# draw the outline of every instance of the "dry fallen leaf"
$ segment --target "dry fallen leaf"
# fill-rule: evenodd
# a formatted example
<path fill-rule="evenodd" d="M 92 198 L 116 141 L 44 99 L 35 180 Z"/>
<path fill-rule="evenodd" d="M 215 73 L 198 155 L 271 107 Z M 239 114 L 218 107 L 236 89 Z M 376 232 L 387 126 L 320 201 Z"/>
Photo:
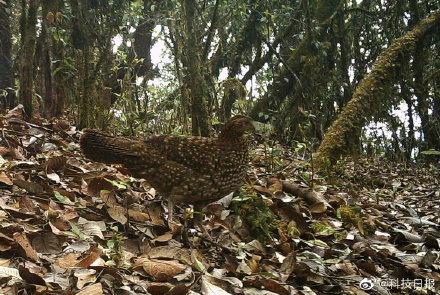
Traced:
<path fill-rule="evenodd" d="M 201 290 L 204 295 L 232 295 L 232 294 L 217 286 L 212 283 L 212 278 L 211 280 L 209 276 L 204 276 L 202 277 Z"/>
<path fill-rule="evenodd" d="M 13 183 L 9 177 L 8 177 L 4 171 L 1 171 L 0 174 L 0 184 L 3 184 L 8 186 L 12 186 L 13 184 Z"/>
<path fill-rule="evenodd" d="M 173 233 L 172 232 L 168 232 L 164 234 L 159 236 L 152 240 L 152 242 L 166 242 L 172 239 L 173 235 Z"/>
<path fill-rule="evenodd" d="M 164 260 L 144 258 L 138 260 L 134 265 L 142 266 L 146 273 L 147 273 L 153 277 L 158 281 L 162 282 L 166 282 L 171 280 L 175 276 L 183 272 L 187 267 L 177 261 L 169 260 Z"/>
<path fill-rule="evenodd" d="M 77 281 L 76 285 L 78 289 L 81 289 L 87 284 L 96 282 L 96 270 L 92 269 L 76 269 L 74 272 L 74 276 L 76 277 Z"/>
<path fill-rule="evenodd" d="M 9 267 L 0 266 L 0 278 L 14 278 L 21 279 L 19 272 L 17 268 L 13 268 Z"/>
<path fill-rule="evenodd" d="M 101 252 L 99 249 L 95 248 L 85 257 L 80 261 L 78 262 L 76 266 L 82 268 L 87 268 L 95 262 L 101 256 Z"/>
<path fill-rule="evenodd" d="M 104 295 L 102 285 L 101 283 L 97 283 L 95 284 L 94 284 L 87 286 L 80 291 L 81 292 L 76 293 L 76 295 Z"/>
<path fill-rule="evenodd" d="M 81 254 L 79 253 L 67 253 L 60 257 L 55 260 L 54 264 L 64 269 L 69 269 L 75 267 L 79 262 L 78 260 Z"/>
<path fill-rule="evenodd" d="M 33 260 L 34 261 L 40 261 L 40 260 L 37 253 L 33 248 L 30 243 L 25 233 L 21 232 L 23 233 L 16 232 L 13 236 L 14 239 L 17 243 L 24 251 L 27 257 Z"/>
<path fill-rule="evenodd" d="M 46 173 L 50 173 L 58 171 L 64 168 L 66 164 L 67 160 L 67 159 L 65 156 L 61 155 L 62 156 L 58 156 L 50 157 L 46 162 Z"/>
<path fill-rule="evenodd" d="M 107 209 L 107 211 L 110 217 L 114 220 L 124 225 L 125 224 L 128 222 L 128 219 L 126 215 L 127 214 L 127 210 L 121 206 L 115 206 Z"/>

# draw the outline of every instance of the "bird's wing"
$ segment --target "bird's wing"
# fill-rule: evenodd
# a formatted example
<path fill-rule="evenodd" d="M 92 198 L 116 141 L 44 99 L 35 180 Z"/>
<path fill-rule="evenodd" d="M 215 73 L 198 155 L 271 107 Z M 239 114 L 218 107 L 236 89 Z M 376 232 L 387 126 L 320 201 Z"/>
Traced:
<path fill-rule="evenodd" d="M 132 166 L 130 170 L 140 177 L 147 179 L 150 184 L 166 196 L 171 198 L 178 203 L 184 202 L 193 203 L 218 197 L 218 189 L 209 174 L 200 173 L 183 164 L 168 160 L 157 165 L 149 167 L 141 166 Z"/>
<path fill-rule="evenodd" d="M 193 170 L 201 173 L 210 172 L 218 166 L 219 156 L 219 150 L 215 139 L 199 137 L 186 137 L 178 136 L 160 135 L 158 136 L 153 136 L 145 140 L 144 143 L 161 153 L 166 159 L 183 165 Z"/>

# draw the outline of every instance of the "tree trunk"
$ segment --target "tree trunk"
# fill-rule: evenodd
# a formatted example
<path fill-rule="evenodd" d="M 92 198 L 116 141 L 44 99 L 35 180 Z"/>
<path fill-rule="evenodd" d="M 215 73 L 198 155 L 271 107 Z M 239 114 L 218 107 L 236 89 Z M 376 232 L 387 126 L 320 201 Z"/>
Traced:
<path fill-rule="evenodd" d="M 190 91 L 192 118 L 192 134 L 195 135 L 209 136 L 210 132 L 207 108 L 206 103 L 207 89 L 206 84 L 202 77 L 202 70 L 200 60 L 200 55 L 195 28 L 195 8 L 196 4 L 194 0 L 183 0 L 183 5 L 185 17 L 185 35 L 186 39 L 185 46 L 185 57 L 187 62 L 186 75 L 187 85 Z"/>
<path fill-rule="evenodd" d="M 15 105 L 15 93 L 13 89 L 13 80 L 12 59 L 11 50 L 12 48 L 10 18 L 11 2 L 9 0 L 2 3 L 0 1 L 0 110 L 8 108 L 13 108 Z"/>
<path fill-rule="evenodd" d="M 39 3 L 39 0 L 29 0 L 28 8 L 26 14 L 26 7 L 23 7 L 22 13 L 25 14 L 22 34 L 21 54 L 19 80 L 19 99 L 23 102 L 26 119 L 31 119 L 33 112 L 33 106 L 32 102 L 33 94 L 33 81 L 34 59 L 36 40 L 36 31 L 37 15 Z"/>
<path fill-rule="evenodd" d="M 51 111 L 51 116 L 58 117 L 63 114 L 67 92 L 67 85 L 65 69 L 63 67 L 63 63 L 65 60 L 65 47 L 62 40 L 58 39 L 54 34 L 50 34 L 48 42 L 49 47 L 48 50 L 49 55 L 45 62 L 50 62 L 51 71 L 51 75 L 49 83 L 51 83 L 52 102 Z M 51 18 L 51 21 L 46 20 L 47 25 L 59 25 L 59 18 L 64 5 L 63 0 L 46 0 L 43 4 L 48 6 L 48 15 L 44 16 L 44 12 L 42 17 Z"/>
<path fill-rule="evenodd" d="M 405 157 L 407 161 L 411 161 L 412 153 L 414 148 L 415 140 L 414 119 L 413 110 L 414 106 L 413 105 L 412 95 L 406 81 L 404 77 L 400 83 L 400 93 L 407 105 L 408 111 L 407 109 L 408 123 L 408 133 L 405 139 Z"/>
<path fill-rule="evenodd" d="M 424 77 L 425 66 L 428 55 L 425 49 L 425 40 L 422 38 L 417 42 L 412 67 L 412 71 L 414 79 L 414 93 L 416 97 L 417 104 L 416 105 L 416 110 L 420 118 L 422 131 L 424 140 L 424 145 L 421 149 L 431 149 L 440 148 L 439 140 L 435 133 L 435 128 L 429 114 L 429 92 L 428 85 Z M 419 8 L 416 0 L 411 0 L 409 3 L 411 17 L 409 23 L 410 27 L 414 25 L 420 20 Z"/>
<path fill-rule="evenodd" d="M 92 97 L 93 93 L 92 88 L 93 86 L 91 74 L 91 69 L 92 57 L 89 39 L 86 28 L 85 29 L 86 21 L 85 14 L 88 8 L 88 3 L 83 0 L 70 0 L 70 4 L 73 16 L 72 35 L 72 41 L 74 46 L 77 50 L 76 59 L 78 67 L 78 79 L 79 83 L 77 88 L 80 89 L 76 95 L 77 97 L 78 113 L 78 126 L 80 129 L 93 126 L 93 120 L 94 122 L 92 113 L 93 109 L 92 104 L 93 100 Z"/>
<path fill-rule="evenodd" d="M 52 69 L 51 46 L 51 39 L 48 33 L 48 14 L 50 10 L 50 5 L 53 0 L 42 0 L 42 18 L 40 39 L 41 49 L 41 54 L 40 67 L 42 82 L 43 106 L 43 113 L 46 118 L 51 118 L 54 113 L 54 105 L 53 84 Z"/>
<path fill-rule="evenodd" d="M 63 68 L 62 61 L 65 57 L 64 48 L 63 44 L 60 41 L 52 40 L 53 48 L 53 55 L 55 60 L 57 60 L 53 67 L 54 71 L 54 90 L 55 102 L 53 110 L 53 114 L 56 118 L 62 115 L 64 110 L 64 106 L 67 94 L 67 89 L 66 80 L 67 78 Z"/>
<path fill-rule="evenodd" d="M 78 54 L 78 59 L 80 66 L 79 74 L 80 78 L 80 88 L 81 92 L 78 100 L 79 114 L 79 120 L 78 125 L 80 129 L 88 127 L 92 127 L 93 123 L 92 117 L 92 113 L 91 98 L 93 92 L 90 74 L 90 63 L 89 58 L 91 58 L 90 50 L 88 46 L 84 46 L 83 50 Z"/>
<path fill-rule="evenodd" d="M 436 78 L 435 76 L 432 82 L 433 96 L 434 103 L 433 101 L 433 113 L 432 115 L 433 119 L 433 123 L 432 123 L 435 128 L 435 133 L 434 133 L 438 141 L 440 141 L 440 73 L 437 73 Z M 440 148 L 438 145 L 437 150 L 440 150 Z"/>
<path fill-rule="evenodd" d="M 349 75 L 350 59 L 350 54 L 349 52 L 350 48 L 347 39 L 348 34 L 347 34 L 345 26 L 345 22 L 344 7 L 341 5 L 336 15 L 337 29 L 337 40 L 340 46 L 340 57 L 338 66 L 340 78 L 342 83 L 343 92 L 341 96 L 341 100 L 339 102 L 339 107 L 341 108 L 348 102 L 352 95 L 352 91 L 351 86 Z"/>
<path fill-rule="evenodd" d="M 142 59 L 142 63 L 137 67 L 136 72 L 136 76 L 144 76 L 148 75 L 151 76 L 153 66 L 151 60 L 151 53 L 150 55 L 153 40 L 152 39 L 152 34 L 155 27 L 155 20 L 154 15 L 151 11 L 151 6 L 156 3 L 154 1 L 144 0 L 143 7 L 143 15 L 144 19 L 140 23 L 136 29 L 134 33 L 134 50 L 138 59 Z"/>

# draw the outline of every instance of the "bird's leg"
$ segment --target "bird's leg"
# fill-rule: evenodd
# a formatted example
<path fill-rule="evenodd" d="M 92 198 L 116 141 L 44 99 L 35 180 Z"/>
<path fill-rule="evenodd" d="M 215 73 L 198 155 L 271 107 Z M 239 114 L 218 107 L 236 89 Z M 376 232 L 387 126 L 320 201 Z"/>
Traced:
<path fill-rule="evenodd" d="M 180 223 L 174 221 L 174 203 L 175 205 L 173 198 L 169 198 L 167 202 L 168 218 L 167 217 L 168 227 L 173 234 L 178 233 L 181 227 Z"/>
<path fill-rule="evenodd" d="M 183 218 L 183 225 L 181 233 L 182 241 L 185 246 L 189 248 L 192 245 L 190 245 L 188 232 L 189 230 L 188 223 L 188 219 L 190 218 L 188 210 L 188 208 L 187 207 L 184 211 Z"/>
<path fill-rule="evenodd" d="M 195 215 L 194 222 L 195 226 L 199 228 L 203 235 L 210 239 L 211 238 L 206 228 L 204 227 L 203 222 L 205 216 L 205 212 L 204 209 L 206 206 L 206 204 L 198 204 L 200 205 L 195 205 L 195 207 L 194 209 L 196 213 Z"/>
<path fill-rule="evenodd" d="M 174 223 L 173 217 L 174 219 L 174 203 L 173 198 L 169 198 L 167 203 L 168 217 L 167 219 L 169 228 L 173 234 L 179 231 L 179 228 L 181 229 L 181 233 L 182 239 L 185 245 L 189 247 L 188 226 L 188 219 L 186 210 L 185 209 L 184 216 L 184 222 L 183 227 L 179 227 L 181 226 L 175 222 Z"/>
<path fill-rule="evenodd" d="M 169 198 L 167 202 L 168 216 L 167 221 L 168 219 L 168 221 L 169 226 L 172 222 L 173 224 L 174 207 L 174 203 L 172 199 L 173 198 Z"/>

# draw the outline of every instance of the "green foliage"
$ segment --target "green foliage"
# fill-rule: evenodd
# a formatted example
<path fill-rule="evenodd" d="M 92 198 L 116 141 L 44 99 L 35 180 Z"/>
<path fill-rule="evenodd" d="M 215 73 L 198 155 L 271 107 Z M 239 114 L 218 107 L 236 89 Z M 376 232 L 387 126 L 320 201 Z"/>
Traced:
<path fill-rule="evenodd" d="M 278 236 L 278 228 L 280 221 L 277 216 L 273 213 L 264 200 L 262 196 L 256 194 L 251 187 L 244 186 L 240 191 L 238 197 L 234 198 L 232 204 L 232 210 L 237 214 L 249 225 L 252 232 L 258 239 L 264 241 Z M 291 229 L 292 236 L 296 230 Z"/>
<path fill-rule="evenodd" d="M 109 259 L 106 263 L 107 265 L 118 266 L 119 266 L 122 261 L 123 255 L 124 236 L 120 233 L 116 231 L 115 231 L 111 239 L 107 240 L 106 245 L 107 247 L 106 251 L 109 258 Z"/>
<path fill-rule="evenodd" d="M 301 234 L 300 230 L 297 227 L 296 223 L 294 221 L 290 221 L 287 226 L 287 235 L 291 238 L 298 238 Z"/>
<path fill-rule="evenodd" d="M 435 150 L 431 149 L 431 150 L 422 151 L 421 153 L 422 155 L 431 156 L 440 156 L 440 151 Z"/>
<path fill-rule="evenodd" d="M 73 202 L 68 198 L 60 194 L 58 191 L 54 191 L 54 196 L 56 200 L 62 204 L 67 205 L 73 205 Z"/>
<path fill-rule="evenodd" d="M 125 189 L 127 188 L 127 184 L 121 181 L 117 181 L 106 178 L 105 179 L 106 181 L 110 183 L 114 186 L 119 189 Z"/>
<path fill-rule="evenodd" d="M 338 208 L 336 213 L 338 218 L 339 218 L 347 228 L 353 226 L 358 228 L 363 235 L 368 236 L 374 234 L 376 227 L 373 221 L 369 217 L 368 215 L 363 213 L 361 207 L 346 206 L 342 206 Z"/>

